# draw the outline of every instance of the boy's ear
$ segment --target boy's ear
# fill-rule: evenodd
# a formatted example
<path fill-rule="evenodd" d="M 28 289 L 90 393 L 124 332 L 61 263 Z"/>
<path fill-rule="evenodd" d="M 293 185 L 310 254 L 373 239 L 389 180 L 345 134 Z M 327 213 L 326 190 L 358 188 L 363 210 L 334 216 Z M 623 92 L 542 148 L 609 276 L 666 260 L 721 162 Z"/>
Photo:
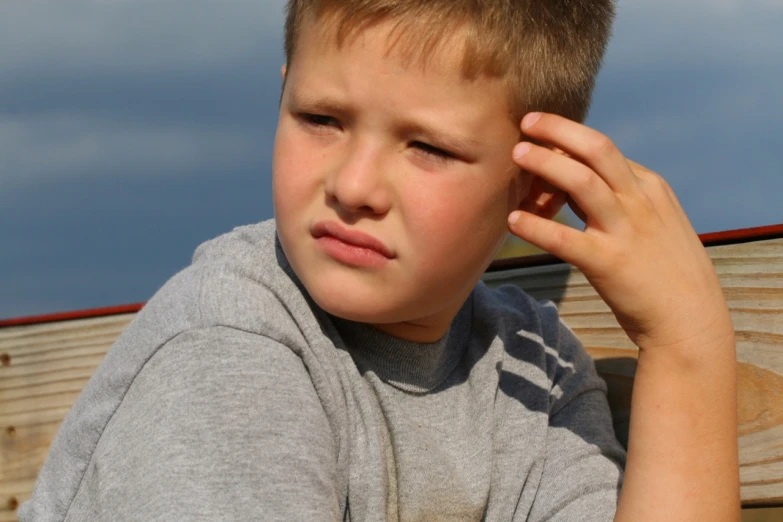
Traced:
<path fill-rule="evenodd" d="M 287 69 L 287 64 L 284 64 L 281 68 L 281 75 L 283 80 L 285 80 Z"/>
<path fill-rule="evenodd" d="M 531 174 L 527 174 L 532 176 L 530 189 L 527 195 L 520 203 L 519 208 L 526 211 L 547 219 L 551 219 L 556 216 L 568 201 L 568 195 L 563 191 L 555 187 L 548 182 L 541 178 Z M 552 148 L 553 152 L 558 154 L 567 155 L 566 153 L 556 148 Z"/>
<path fill-rule="evenodd" d="M 519 209 L 529 212 L 546 219 L 551 219 L 556 216 L 567 202 L 567 195 L 564 191 L 557 189 L 541 178 L 533 175 L 532 179 L 530 189 L 526 197 L 520 202 Z"/>
<path fill-rule="evenodd" d="M 567 203 L 572 210 L 582 222 L 586 222 L 586 215 L 566 192 L 554 186 L 537 176 L 531 175 L 532 177 L 530 190 L 527 196 L 520 202 L 519 209 L 526 211 L 547 219 L 553 219 Z M 551 147 L 552 151 L 558 154 L 568 156 L 568 154 L 557 148 Z"/>

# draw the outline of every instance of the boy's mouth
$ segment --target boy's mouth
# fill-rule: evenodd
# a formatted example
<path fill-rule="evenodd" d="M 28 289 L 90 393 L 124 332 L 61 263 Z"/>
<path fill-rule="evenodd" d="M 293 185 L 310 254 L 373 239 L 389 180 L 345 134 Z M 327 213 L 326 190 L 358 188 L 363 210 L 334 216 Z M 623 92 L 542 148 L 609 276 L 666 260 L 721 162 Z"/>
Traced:
<path fill-rule="evenodd" d="M 371 251 L 388 259 L 394 259 L 395 255 L 383 242 L 373 236 L 357 230 L 349 230 L 344 228 L 334 221 L 319 221 L 312 227 L 311 232 L 315 239 L 333 239 L 350 246 Z"/>

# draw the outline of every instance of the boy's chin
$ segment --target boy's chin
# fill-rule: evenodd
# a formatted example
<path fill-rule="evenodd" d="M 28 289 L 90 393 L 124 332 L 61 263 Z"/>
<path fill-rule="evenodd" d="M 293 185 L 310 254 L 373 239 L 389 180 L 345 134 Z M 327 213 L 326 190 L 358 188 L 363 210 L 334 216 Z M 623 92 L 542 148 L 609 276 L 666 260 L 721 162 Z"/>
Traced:
<path fill-rule="evenodd" d="M 373 299 L 335 299 L 335 296 L 322 296 L 311 294 L 311 296 L 318 306 L 330 315 L 349 321 L 371 324 L 384 324 L 400 322 L 407 320 L 402 311 L 394 307 L 392 303 L 384 302 L 377 298 Z"/>
<path fill-rule="evenodd" d="M 422 299 L 415 299 L 416 296 L 396 295 L 388 291 L 363 292 L 357 288 L 350 292 L 345 288 L 335 288 L 328 286 L 312 288 L 305 282 L 308 292 L 315 303 L 328 314 L 346 320 L 374 325 L 402 323 L 414 320 L 420 316 L 427 314 L 418 309 Z"/>

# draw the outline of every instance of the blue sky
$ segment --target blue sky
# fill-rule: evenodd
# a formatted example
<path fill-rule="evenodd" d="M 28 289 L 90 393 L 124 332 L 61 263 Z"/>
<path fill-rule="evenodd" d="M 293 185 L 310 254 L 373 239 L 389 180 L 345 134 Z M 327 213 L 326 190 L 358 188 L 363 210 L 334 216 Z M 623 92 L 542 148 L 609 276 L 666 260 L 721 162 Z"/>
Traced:
<path fill-rule="evenodd" d="M 146 300 L 171 275 L 187 265 L 197 244 L 234 227 L 272 217 L 270 162 L 280 85 L 283 0 L 2 0 L 0 8 L 0 318 L 122 304 Z M 783 222 L 783 104 L 780 87 L 783 82 L 783 3 L 776 0 L 620 0 L 617 24 L 588 123 L 611 136 L 628 156 L 661 173 L 670 181 L 699 233 Z"/>

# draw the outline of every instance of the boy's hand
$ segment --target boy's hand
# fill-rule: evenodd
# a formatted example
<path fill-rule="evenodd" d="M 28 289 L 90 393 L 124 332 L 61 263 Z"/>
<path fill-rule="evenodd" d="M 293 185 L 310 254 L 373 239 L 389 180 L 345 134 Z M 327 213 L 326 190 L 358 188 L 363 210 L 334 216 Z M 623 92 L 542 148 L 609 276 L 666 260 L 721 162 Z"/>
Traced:
<path fill-rule="evenodd" d="M 509 228 L 513 234 L 549 252 L 580 269 L 614 313 L 631 340 L 642 349 L 686 344 L 698 337 L 704 340 L 723 339 L 732 334 L 732 325 L 718 279 L 712 263 L 669 185 L 657 174 L 625 158 L 609 139 L 595 130 L 553 114 L 530 113 L 522 120 L 522 131 L 531 138 L 561 150 L 564 154 L 527 142 L 519 143 L 514 150 L 514 160 L 522 169 L 567 194 L 569 204 L 587 224 L 583 232 L 549 220 L 564 195 L 546 195 L 509 216 Z"/>

